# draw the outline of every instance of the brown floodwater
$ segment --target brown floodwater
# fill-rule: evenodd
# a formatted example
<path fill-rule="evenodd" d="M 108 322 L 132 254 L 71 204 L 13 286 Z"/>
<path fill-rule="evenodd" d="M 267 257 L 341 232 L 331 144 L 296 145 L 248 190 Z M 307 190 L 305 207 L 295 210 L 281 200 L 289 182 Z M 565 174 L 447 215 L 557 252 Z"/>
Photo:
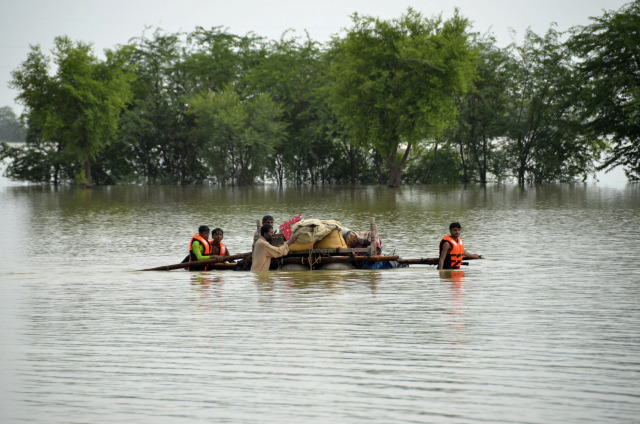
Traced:
<path fill-rule="evenodd" d="M 247 188 L 126 186 L 85 190 L 0 185 L 0 395 L 0 421 L 40 423 L 98 422 L 161 423 L 239 422 L 246 423 L 407 423 L 430 422 L 570 423 L 635 422 L 640 414 L 640 192 L 638 184 L 607 185 L 592 183 L 519 188 L 513 185 L 468 186 L 418 186 L 392 190 L 385 187 L 251 187 Z M 457 272 L 440 272 L 428 265 L 395 270 L 291 272 L 141 272 L 136 270 L 180 262 L 199 224 L 222 228 L 231 254 L 250 251 L 256 220 L 268 212 L 279 224 L 300 213 L 306 218 L 333 219 L 354 230 L 368 229 L 370 216 L 376 219 L 384 253 L 408 258 L 437 256 L 437 245 L 451 221 L 460 221 L 466 249 L 486 256 Z"/>

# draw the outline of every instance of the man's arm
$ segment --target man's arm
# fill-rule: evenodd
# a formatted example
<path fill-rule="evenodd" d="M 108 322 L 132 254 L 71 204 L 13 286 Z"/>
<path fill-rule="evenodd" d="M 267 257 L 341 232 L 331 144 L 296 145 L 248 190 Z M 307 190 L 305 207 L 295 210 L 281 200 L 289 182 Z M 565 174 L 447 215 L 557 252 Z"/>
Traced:
<path fill-rule="evenodd" d="M 283 256 L 287 254 L 289 250 L 289 246 L 288 244 L 284 244 L 280 246 L 276 247 L 269 244 L 266 244 L 264 248 L 267 256 L 273 258 L 278 258 Z"/>
<path fill-rule="evenodd" d="M 278 258 L 288 254 L 289 250 L 289 246 L 297 241 L 297 237 L 293 236 L 286 243 L 282 245 L 277 247 L 270 244 L 266 244 L 265 248 L 268 256 L 274 258 Z"/>
<path fill-rule="evenodd" d="M 465 248 L 465 250 L 463 256 L 464 258 L 473 259 L 478 259 L 482 258 L 482 255 L 469 253 Z"/>
<path fill-rule="evenodd" d="M 437 269 L 443 269 L 445 260 L 452 248 L 452 245 L 448 242 L 445 241 L 443 244 L 442 250 L 440 254 L 439 261 Z"/>

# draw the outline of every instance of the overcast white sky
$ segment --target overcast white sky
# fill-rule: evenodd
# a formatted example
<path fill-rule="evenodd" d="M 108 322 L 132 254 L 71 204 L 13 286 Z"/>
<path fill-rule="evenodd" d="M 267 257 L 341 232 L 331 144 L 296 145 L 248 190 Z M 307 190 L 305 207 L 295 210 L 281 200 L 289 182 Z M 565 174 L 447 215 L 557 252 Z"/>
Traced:
<path fill-rule="evenodd" d="M 278 39 L 288 28 L 303 36 L 306 29 L 313 40 L 323 42 L 351 25 L 350 15 L 356 12 L 385 19 L 398 18 L 411 7 L 429 17 L 440 14 L 445 18 L 451 17 L 455 7 L 472 22 L 474 32 L 494 32 L 500 46 L 505 46 L 512 41 L 510 29 L 516 30 L 518 42 L 528 26 L 538 33 L 544 33 L 552 22 L 556 22 L 559 30 L 566 30 L 572 26 L 589 24 L 589 17 L 602 15 L 603 10 L 617 10 L 628 2 L 623 0 L 395 0 L 275 0 L 267 1 L 245 0 L 184 0 L 178 1 L 158 0 L 0 0 L 0 106 L 10 106 L 18 114 L 23 108 L 13 101 L 18 93 L 8 87 L 12 71 L 26 59 L 31 44 L 38 44 L 49 55 L 54 37 L 65 34 L 74 40 L 94 43 L 94 53 L 100 55 L 105 48 L 112 48 L 142 34 L 146 26 L 159 27 L 168 32 L 191 31 L 197 26 L 205 27 L 224 26 L 232 33 L 242 35 L 252 32 L 270 39 Z"/>
<path fill-rule="evenodd" d="M 12 70 L 25 60 L 31 44 L 40 44 L 46 53 L 50 52 L 54 36 L 67 35 L 73 39 L 94 43 L 95 54 L 101 54 L 103 49 L 126 43 L 133 37 L 140 36 L 146 26 L 159 27 L 170 32 L 191 31 L 197 26 L 208 28 L 216 26 L 228 27 L 230 32 L 240 35 L 252 32 L 270 39 L 278 39 L 285 30 L 292 29 L 302 36 L 307 29 L 312 39 L 323 42 L 351 25 L 350 15 L 355 12 L 387 19 L 399 17 L 411 6 L 428 17 L 441 14 L 446 18 L 451 16 L 455 7 L 459 8 L 462 14 L 471 20 L 475 31 L 485 32 L 491 30 L 496 35 L 499 44 L 506 45 L 511 41 L 509 28 L 513 28 L 520 38 L 528 26 L 538 33 L 544 33 L 552 22 L 556 22 L 561 31 L 575 25 L 589 24 L 589 16 L 601 16 L 603 9 L 618 9 L 627 2 L 620 0 L 418 0 L 411 1 L 399 0 L 273 0 L 269 1 L 189 0 L 174 1 L 164 0 L 0 0 L 0 106 L 11 106 L 16 113 L 22 108 L 14 103 L 17 92 L 8 88 Z"/>

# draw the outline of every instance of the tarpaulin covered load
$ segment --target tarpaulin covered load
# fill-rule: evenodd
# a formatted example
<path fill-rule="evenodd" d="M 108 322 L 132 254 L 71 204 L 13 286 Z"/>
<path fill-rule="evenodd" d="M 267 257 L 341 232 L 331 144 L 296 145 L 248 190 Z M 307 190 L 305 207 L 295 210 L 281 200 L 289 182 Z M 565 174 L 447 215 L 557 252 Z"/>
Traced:
<path fill-rule="evenodd" d="M 301 243 L 314 243 L 323 239 L 336 229 L 341 233 L 343 228 L 342 224 L 340 222 L 333 220 L 306 219 L 293 224 L 291 228 L 293 235 L 297 237 L 297 241 Z"/>
<path fill-rule="evenodd" d="M 340 222 L 332 220 L 308 219 L 296 223 L 291 226 L 293 235 L 297 237 L 297 241 L 290 246 L 290 250 L 295 251 L 299 250 L 322 249 L 346 248 L 347 246 L 341 234 L 344 228 Z"/>

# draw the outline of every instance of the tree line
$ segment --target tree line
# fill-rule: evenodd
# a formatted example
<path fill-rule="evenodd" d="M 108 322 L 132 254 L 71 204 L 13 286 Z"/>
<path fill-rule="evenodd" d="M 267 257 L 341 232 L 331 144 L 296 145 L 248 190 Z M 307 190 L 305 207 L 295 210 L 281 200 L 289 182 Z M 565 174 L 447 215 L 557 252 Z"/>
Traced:
<path fill-rule="evenodd" d="M 42 183 L 90 185 L 138 183 L 248 185 L 271 180 L 278 184 L 389 184 L 484 182 L 516 179 L 519 184 L 582 180 L 597 170 L 623 166 L 629 179 L 640 178 L 640 0 L 636 0 L 615 11 L 607 11 L 587 25 L 560 32 L 552 25 L 543 36 L 527 30 L 522 42 L 501 49 L 491 34 L 472 33 L 468 20 L 456 12 L 451 19 L 427 18 L 411 9 L 397 19 L 387 20 L 353 14 L 351 27 L 325 44 L 286 33 L 278 40 L 269 40 L 251 33 L 243 36 L 232 34 L 222 27 L 198 28 L 189 33 L 167 33 L 158 29 L 105 52 L 105 59 L 98 59 L 89 43 L 57 37 L 50 57 L 33 45 L 27 59 L 13 71 L 10 85 L 19 91 L 17 99 L 24 107 L 20 128 L 27 143 L 23 148 L 0 143 L 0 158 L 9 159 L 5 174 L 13 179 Z"/>

